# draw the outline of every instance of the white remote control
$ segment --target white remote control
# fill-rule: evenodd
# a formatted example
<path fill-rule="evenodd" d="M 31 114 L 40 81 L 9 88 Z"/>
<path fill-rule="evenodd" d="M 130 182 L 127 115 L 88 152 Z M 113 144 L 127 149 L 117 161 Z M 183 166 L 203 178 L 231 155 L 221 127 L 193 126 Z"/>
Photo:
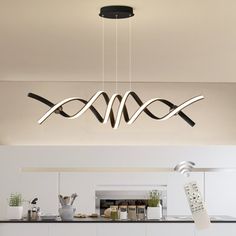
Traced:
<path fill-rule="evenodd" d="M 185 192 L 189 203 L 190 209 L 192 213 L 193 219 L 197 228 L 200 229 L 204 229 L 209 227 L 210 225 L 210 219 L 207 213 L 201 194 L 198 186 L 196 182 L 194 181 L 192 182 L 190 182 L 184 185 Z"/>

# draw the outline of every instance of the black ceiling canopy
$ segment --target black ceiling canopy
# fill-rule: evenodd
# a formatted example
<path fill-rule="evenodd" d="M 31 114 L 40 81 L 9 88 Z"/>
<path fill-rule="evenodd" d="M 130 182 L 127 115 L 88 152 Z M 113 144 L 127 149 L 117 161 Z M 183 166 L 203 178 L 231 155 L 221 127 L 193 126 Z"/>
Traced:
<path fill-rule="evenodd" d="M 132 7 L 126 6 L 122 6 L 117 5 L 113 6 L 105 6 L 100 9 L 100 14 L 98 15 L 105 18 L 114 19 L 119 19 L 128 18 L 134 16 L 133 9 Z"/>

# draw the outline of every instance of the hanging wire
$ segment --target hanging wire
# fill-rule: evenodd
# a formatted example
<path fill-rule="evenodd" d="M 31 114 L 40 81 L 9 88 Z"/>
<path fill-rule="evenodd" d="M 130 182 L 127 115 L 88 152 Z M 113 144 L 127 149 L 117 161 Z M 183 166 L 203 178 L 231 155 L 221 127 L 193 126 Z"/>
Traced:
<path fill-rule="evenodd" d="M 132 30 L 131 17 L 129 17 L 129 87 L 130 91 L 132 88 L 131 83 L 132 85 Z"/>
<path fill-rule="evenodd" d="M 102 18 L 102 91 L 104 91 L 105 87 L 105 42 L 104 44 L 105 38 L 104 36 L 105 32 L 104 21 L 104 17 L 100 17 Z"/>
<path fill-rule="evenodd" d="M 118 35 L 117 24 L 118 26 L 118 15 L 116 15 L 115 26 L 115 45 L 116 43 L 115 48 L 115 65 L 116 63 L 115 67 L 116 67 L 115 72 L 115 76 L 116 90 L 116 94 L 118 91 L 118 54 L 117 56 L 118 52 L 118 48 L 117 44 L 118 45 L 117 41 Z"/>

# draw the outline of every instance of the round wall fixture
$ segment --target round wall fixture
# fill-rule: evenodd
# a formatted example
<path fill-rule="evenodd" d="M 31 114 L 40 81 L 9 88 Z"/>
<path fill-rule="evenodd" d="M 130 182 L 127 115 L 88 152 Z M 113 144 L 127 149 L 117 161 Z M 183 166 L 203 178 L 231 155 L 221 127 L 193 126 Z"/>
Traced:
<path fill-rule="evenodd" d="M 128 18 L 134 16 L 133 9 L 132 7 L 128 6 L 123 6 L 116 5 L 112 6 L 106 6 L 101 8 L 100 11 L 99 16 L 106 18 L 113 19 L 117 19 Z"/>

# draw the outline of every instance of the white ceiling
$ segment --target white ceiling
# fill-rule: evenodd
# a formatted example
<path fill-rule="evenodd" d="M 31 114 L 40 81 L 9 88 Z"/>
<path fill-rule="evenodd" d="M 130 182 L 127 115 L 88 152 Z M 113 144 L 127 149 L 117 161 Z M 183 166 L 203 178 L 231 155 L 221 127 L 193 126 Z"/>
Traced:
<path fill-rule="evenodd" d="M 98 14 L 100 7 L 112 4 L 129 5 L 134 7 L 136 16 L 132 18 L 133 53 L 132 57 L 133 71 L 133 80 L 141 82 L 153 81 L 158 82 L 236 82 L 236 0 L 230 0 L 122 0 L 118 1 L 70 0 L 0 0 L 0 81 L 100 81 L 102 72 L 102 43 L 101 39 L 102 31 L 102 21 Z M 119 20 L 118 25 L 118 80 L 128 81 L 128 20 Z M 105 80 L 114 81 L 115 65 L 115 33 L 115 27 L 114 20 L 105 20 Z"/>

